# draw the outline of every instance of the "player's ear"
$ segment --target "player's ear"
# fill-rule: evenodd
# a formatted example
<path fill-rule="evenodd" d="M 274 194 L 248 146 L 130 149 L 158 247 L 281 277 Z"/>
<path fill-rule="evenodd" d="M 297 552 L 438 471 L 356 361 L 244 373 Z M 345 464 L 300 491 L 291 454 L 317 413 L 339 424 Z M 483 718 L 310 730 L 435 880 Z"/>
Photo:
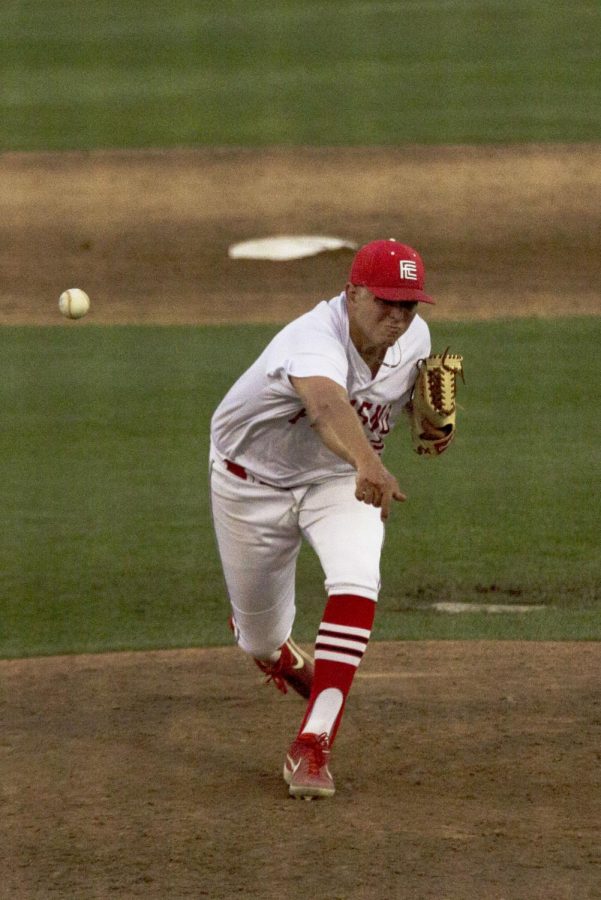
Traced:
<path fill-rule="evenodd" d="M 356 296 L 357 288 L 353 283 L 347 282 L 345 289 L 347 300 L 354 302 Z"/>

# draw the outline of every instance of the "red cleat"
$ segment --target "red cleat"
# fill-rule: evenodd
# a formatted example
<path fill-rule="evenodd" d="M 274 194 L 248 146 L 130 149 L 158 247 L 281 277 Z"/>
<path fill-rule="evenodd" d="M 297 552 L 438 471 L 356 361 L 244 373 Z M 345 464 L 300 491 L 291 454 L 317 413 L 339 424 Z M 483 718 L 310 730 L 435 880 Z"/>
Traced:
<path fill-rule="evenodd" d="M 283 775 L 284 779 L 289 786 L 289 793 L 292 797 L 308 799 L 330 797 L 336 792 L 333 778 L 329 770 L 328 763 L 330 752 L 328 737 L 325 733 L 319 735 L 302 733 L 292 744 L 289 749 L 284 767 Z"/>
<path fill-rule="evenodd" d="M 273 682 L 282 693 L 286 694 L 289 686 L 307 700 L 310 696 L 314 673 L 313 661 L 290 637 L 280 648 L 280 658 L 275 662 L 253 658 L 256 664 L 266 676 L 266 684 Z M 231 616 L 228 620 L 228 626 L 238 640 L 237 628 L 234 620 Z"/>
<path fill-rule="evenodd" d="M 289 638 L 280 648 L 281 654 L 279 659 L 275 662 L 253 658 L 256 664 L 266 676 L 266 683 L 272 682 L 283 694 L 287 693 L 289 686 L 304 698 L 308 699 L 311 692 L 314 672 L 313 661 Z"/>

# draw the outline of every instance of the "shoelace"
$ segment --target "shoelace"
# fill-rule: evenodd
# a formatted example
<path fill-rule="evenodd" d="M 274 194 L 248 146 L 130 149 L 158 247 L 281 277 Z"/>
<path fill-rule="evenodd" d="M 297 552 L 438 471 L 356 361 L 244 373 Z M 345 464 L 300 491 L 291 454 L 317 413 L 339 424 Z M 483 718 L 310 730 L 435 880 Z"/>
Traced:
<path fill-rule="evenodd" d="M 328 735 L 325 732 L 317 736 L 305 737 L 302 735 L 297 739 L 306 744 L 310 752 L 307 757 L 307 766 L 309 774 L 316 775 L 325 764 L 329 753 Z"/>
<path fill-rule="evenodd" d="M 262 661 L 257 661 L 261 669 L 266 674 L 265 684 L 267 685 L 273 682 L 277 689 L 281 691 L 284 695 L 288 693 L 288 687 L 281 673 L 284 666 L 284 650 L 278 661 L 274 663 L 270 663 Z"/>

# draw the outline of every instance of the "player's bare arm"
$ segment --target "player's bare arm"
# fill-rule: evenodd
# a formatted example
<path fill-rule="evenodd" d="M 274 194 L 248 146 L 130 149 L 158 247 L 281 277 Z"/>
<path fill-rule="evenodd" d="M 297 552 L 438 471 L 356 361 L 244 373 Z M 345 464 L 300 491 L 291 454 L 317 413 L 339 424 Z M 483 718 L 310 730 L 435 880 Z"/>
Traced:
<path fill-rule="evenodd" d="M 300 377 L 291 376 L 290 380 L 302 402 L 312 426 L 328 449 L 352 465 L 357 471 L 355 496 L 358 500 L 381 509 L 381 517 L 384 521 L 389 516 L 392 500 L 402 501 L 407 498 L 400 490 L 397 480 L 386 468 L 372 447 L 361 425 L 359 418 L 350 403 L 347 392 L 333 380 L 322 376 Z"/>

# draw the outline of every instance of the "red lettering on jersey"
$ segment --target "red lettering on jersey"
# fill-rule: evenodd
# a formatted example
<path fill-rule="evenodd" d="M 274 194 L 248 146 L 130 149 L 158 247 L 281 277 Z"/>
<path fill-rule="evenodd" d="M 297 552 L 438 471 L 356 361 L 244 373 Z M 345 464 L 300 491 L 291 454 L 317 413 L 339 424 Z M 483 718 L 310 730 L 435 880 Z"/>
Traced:
<path fill-rule="evenodd" d="M 369 422 L 370 429 L 374 432 L 377 432 L 382 435 L 389 433 L 390 429 L 389 420 L 390 408 L 390 404 L 386 404 L 384 405 L 377 405 L 375 410 Z"/>
<path fill-rule="evenodd" d="M 380 453 L 384 447 L 383 436 L 389 433 L 390 429 L 390 420 L 391 404 L 375 404 L 372 402 L 364 400 L 359 402 L 355 399 L 351 399 L 351 404 L 355 409 L 362 423 L 372 435 L 368 435 L 371 444 L 376 452 Z"/>
<path fill-rule="evenodd" d="M 363 425 L 369 425 L 369 417 L 366 413 L 373 408 L 373 403 L 366 401 L 362 401 L 361 404 L 356 410 Z"/>

